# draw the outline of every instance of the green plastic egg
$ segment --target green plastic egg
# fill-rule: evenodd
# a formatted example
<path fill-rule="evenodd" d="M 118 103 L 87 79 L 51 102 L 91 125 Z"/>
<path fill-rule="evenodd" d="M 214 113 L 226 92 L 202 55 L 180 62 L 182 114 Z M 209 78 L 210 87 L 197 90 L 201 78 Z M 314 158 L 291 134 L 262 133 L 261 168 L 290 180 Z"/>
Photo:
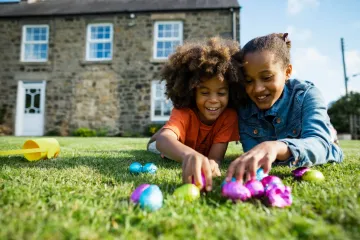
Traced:
<path fill-rule="evenodd" d="M 307 171 L 303 174 L 302 179 L 306 181 L 317 182 L 323 181 L 325 178 L 321 171 L 315 170 L 309 170 Z"/>
<path fill-rule="evenodd" d="M 185 184 L 178 188 L 174 191 L 174 195 L 176 198 L 183 199 L 190 202 L 195 200 L 199 198 L 200 196 L 200 189 L 193 184 Z"/>

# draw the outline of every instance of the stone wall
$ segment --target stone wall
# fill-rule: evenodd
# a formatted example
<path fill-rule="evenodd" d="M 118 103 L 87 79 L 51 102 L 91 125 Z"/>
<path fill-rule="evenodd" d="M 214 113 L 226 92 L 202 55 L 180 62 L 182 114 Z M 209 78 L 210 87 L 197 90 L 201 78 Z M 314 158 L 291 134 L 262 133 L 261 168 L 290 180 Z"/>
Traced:
<path fill-rule="evenodd" d="M 0 19 L 0 86 L 1 90 L 0 99 L 0 124 L 5 124 L 11 128 L 15 128 L 17 84 L 19 80 L 46 80 L 46 94 L 45 133 L 52 131 L 58 132 L 62 135 L 68 135 L 77 128 L 84 127 L 94 129 L 107 128 L 110 134 L 121 134 L 125 132 L 142 132 L 147 125 L 151 123 L 150 117 L 151 81 L 159 79 L 159 72 L 164 62 L 152 60 L 154 20 L 183 20 L 184 41 L 219 35 L 232 38 L 232 12 L 228 10 L 209 11 L 178 13 L 137 13 L 134 19 L 130 19 L 128 14 L 117 14 L 97 16 L 80 16 Z M 20 61 L 22 26 L 30 24 L 48 24 L 50 32 L 49 39 L 49 56 L 47 63 L 25 63 Z M 114 27 L 113 48 L 113 60 L 105 62 L 85 62 L 86 40 L 86 26 L 92 23 L 112 23 Z M 236 12 L 237 29 L 239 29 L 238 22 L 239 16 Z M 239 31 L 236 36 L 239 40 Z"/>

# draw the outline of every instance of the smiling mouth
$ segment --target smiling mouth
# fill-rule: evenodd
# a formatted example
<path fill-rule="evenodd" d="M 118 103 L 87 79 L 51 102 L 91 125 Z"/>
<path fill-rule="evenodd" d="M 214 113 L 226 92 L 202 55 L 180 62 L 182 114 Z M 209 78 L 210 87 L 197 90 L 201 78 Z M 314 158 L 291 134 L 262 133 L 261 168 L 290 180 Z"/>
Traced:
<path fill-rule="evenodd" d="M 214 112 L 220 109 L 221 108 L 205 108 L 209 111 Z"/>
<path fill-rule="evenodd" d="M 256 97 L 256 100 L 259 102 L 263 102 L 267 100 L 270 95 L 264 95 Z"/>

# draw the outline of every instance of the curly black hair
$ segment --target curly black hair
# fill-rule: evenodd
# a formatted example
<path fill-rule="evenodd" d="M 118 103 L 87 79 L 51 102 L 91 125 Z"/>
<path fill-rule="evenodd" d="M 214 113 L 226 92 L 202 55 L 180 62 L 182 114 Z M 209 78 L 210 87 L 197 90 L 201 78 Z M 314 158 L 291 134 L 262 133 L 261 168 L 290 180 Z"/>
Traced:
<path fill-rule="evenodd" d="M 188 42 L 178 47 L 175 52 L 171 55 L 161 71 L 161 76 L 166 82 L 166 94 L 171 100 L 175 108 L 193 108 L 196 106 L 195 99 L 195 89 L 201 82 L 204 78 L 209 79 L 213 77 L 217 77 L 221 80 L 226 81 L 229 87 L 229 107 L 237 107 L 242 104 L 246 94 L 244 89 L 239 85 L 243 83 L 241 70 L 241 63 L 238 57 L 235 57 L 240 51 L 239 43 L 233 40 L 223 39 L 219 37 L 213 37 L 209 39 L 195 42 Z"/>

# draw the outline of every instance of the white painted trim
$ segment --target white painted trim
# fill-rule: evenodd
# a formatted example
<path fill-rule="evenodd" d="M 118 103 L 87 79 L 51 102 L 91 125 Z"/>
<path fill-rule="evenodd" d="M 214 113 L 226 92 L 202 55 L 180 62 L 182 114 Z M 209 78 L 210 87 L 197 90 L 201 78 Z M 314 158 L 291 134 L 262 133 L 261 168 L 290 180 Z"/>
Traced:
<path fill-rule="evenodd" d="M 24 112 L 25 96 L 24 92 L 23 81 L 18 81 L 17 95 L 16 110 L 15 132 L 15 136 L 21 136 L 21 134 L 23 131 L 23 120 Z"/>
<path fill-rule="evenodd" d="M 153 34 L 154 32 L 153 45 L 153 59 L 158 60 L 165 60 L 169 58 L 167 57 L 157 57 L 157 44 L 158 40 L 178 41 L 180 41 L 180 45 L 184 44 L 183 43 L 183 22 L 181 21 L 156 21 L 154 25 L 154 29 Z M 158 25 L 161 24 L 179 24 L 179 37 L 177 38 L 173 37 L 169 38 L 164 38 L 158 39 Z"/>
<path fill-rule="evenodd" d="M 49 33 L 50 35 L 49 29 L 49 25 L 41 24 L 43 25 L 23 25 L 22 30 L 21 52 L 20 57 L 20 61 L 23 62 L 46 62 L 48 61 L 49 53 Z M 41 28 L 44 27 L 47 29 L 47 37 L 46 41 L 36 41 L 28 42 L 26 43 L 41 44 L 47 44 L 47 54 L 46 59 L 31 59 L 25 60 L 25 47 L 26 29 L 29 28 Z"/>
<path fill-rule="evenodd" d="M 155 103 L 156 97 L 155 99 L 156 93 L 156 85 L 160 84 L 161 81 L 159 80 L 155 80 L 151 81 L 151 105 L 150 109 L 151 113 L 151 121 L 168 121 L 170 117 L 171 116 L 155 116 L 154 112 L 155 110 Z M 166 98 L 164 93 L 164 95 L 164 101 Z"/>
<path fill-rule="evenodd" d="M 113 37 L 114 33 L 113 28 L 113 24 L 111 23 L 98 23 L 96 24 L 88 24 L 87 28 L 86 41 L 86 47 L 85 60 L 88 61 L 107 61 L 112 60 L 113 56 Z M 110 43 L 111 45 L 111 57 L 109 58 L 90 58 L 90 43 Z M 110 39 L 102 40 L 90 40 L 91 28 L 93 26 L 102 26 L 106 27 L 109 26 L 110 28 Z"/>

